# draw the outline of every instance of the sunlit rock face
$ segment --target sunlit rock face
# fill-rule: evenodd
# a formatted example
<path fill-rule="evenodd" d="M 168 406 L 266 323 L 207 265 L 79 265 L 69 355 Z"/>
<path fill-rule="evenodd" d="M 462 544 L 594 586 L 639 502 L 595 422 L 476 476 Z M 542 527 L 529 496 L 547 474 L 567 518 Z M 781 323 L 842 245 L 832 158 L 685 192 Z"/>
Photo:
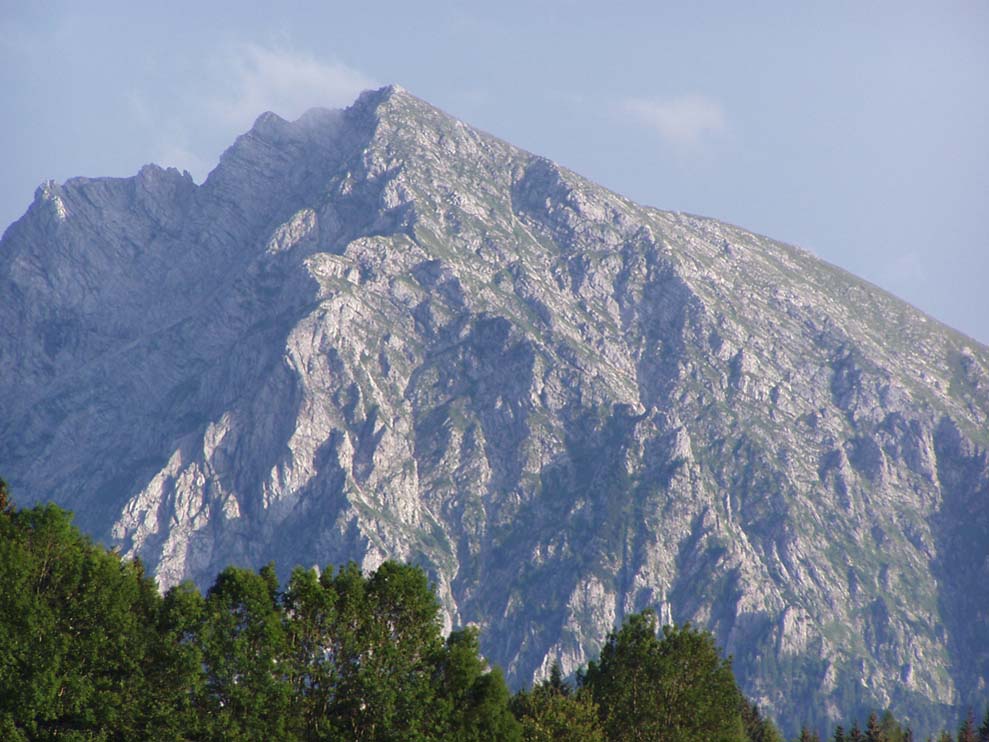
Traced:
<path fill-rule="evenodd" d="M 468 126 L 395 87 L 364 94 L 346 111 L 313 110 L 294 123 L 266 113 L 227 152 L 202 186 L 176 171 L 147 166 L 135 177 L 46 183 L 0 245 L 0 468 L 21 504 L 49 498 L 73 510 L 83 528 L 146 562 L 164 588 L 188 577 L 206 586 L 225 564 L 328 565 L 352 559 L 371 569 L 388 557 L 414 561 L 429 570 L 451 626 L 478 623 L 486 652 L 517 685 L 545 675 L 554 660 L 570 673 L 596 654 L 608 631 L 629 612 L 654 607 L 666 621 L 691 621 L 714 631 L 747 691 L 789 729 L 873 705 L 923 724 L 984 696 L 989 664 L 989 351 L 886 293 L 797 249 L 711 219 L 646 208 Z"/>

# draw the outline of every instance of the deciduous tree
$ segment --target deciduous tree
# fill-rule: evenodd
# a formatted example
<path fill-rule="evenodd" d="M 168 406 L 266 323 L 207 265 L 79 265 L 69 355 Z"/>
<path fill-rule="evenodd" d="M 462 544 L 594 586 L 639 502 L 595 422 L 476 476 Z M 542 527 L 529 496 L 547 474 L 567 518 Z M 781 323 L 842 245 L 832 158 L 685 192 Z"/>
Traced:
<path fill-rule="evenodd" d="M 657 636 L 657 619 L 654 611 L 648 610 L 629 617 L 619 630 L 610 634 L 598 660 L 589 664 L 585 681 L 599 707 L 608 738 L 635 740 L 660 740 L 664 742 L 714 742 L 722 740 L 744 740 L 744 730 L 740 710 L 740 696 L 731 669 L 730 661 L 721 657 L 711 635 L 690 626 L 662 628 L 662 637 Z"/>

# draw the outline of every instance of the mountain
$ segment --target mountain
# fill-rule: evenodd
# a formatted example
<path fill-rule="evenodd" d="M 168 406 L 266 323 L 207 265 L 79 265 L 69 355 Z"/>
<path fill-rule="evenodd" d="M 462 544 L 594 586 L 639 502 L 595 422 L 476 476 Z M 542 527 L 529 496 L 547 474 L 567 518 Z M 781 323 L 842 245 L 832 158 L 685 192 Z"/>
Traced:
<path fill-rule="evenodd" d="M 771 710 L 789 730 L 875 705 L 921 724 L 943 721 L 965 703 L 984 703 L 989 654 L 989 350 L 886 293 L 803 251 L 711 219 L 644 207 L 452 118 L 395 86 L 364 94 L 345 111 L 312 110 L 293 123 L 266 112 L 229 148 L 202 186 L 175 170 L 146 165 L 135 177 L 47 182 L 0 242 L 0 467 L 21 504 L 49 498 L 73 510 L 84 529 L 144 561 L 165 588 L 187 577 L 206 585 L 225 564 L 327 565 L 354 559 L 370 570 L 390 556 L 426 566 L 452 625 L 479 624 L 487 653 L 516 685 L 545 675 L 555 659 L 570 673 L 596 654 L 608 631 L 629 612 L 655 606 L 663 619 L 709 626 L 729 654 L 745 691 Z"/>

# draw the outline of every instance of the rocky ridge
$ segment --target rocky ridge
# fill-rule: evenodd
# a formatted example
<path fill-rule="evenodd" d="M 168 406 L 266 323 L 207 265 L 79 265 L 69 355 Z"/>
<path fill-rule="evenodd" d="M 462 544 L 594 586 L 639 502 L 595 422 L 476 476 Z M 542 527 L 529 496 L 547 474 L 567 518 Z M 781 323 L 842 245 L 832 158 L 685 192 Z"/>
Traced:
<path fill-rule="evenodd" d="M 483 627 L 487 653 L 519 684 L 544 675 L 554 659 L 569 673 L 585 663 L 624 614 L 652 605 L 666 619 L 709 626 L 730 654 L 745 690 L 776 713 L 786 728 L 867 706 L 888 707 L 922 725 L 984 695 L 989 668 L 989 597 L 989 350 L 867 283 L 802 251 L 715 220 L 646 208 L 445 115 L 397 87 L 366 93 L 346 111 L 313 110 L 293 123 L 265 113 L 226 153 L 202 186 L 177 171 L 149 165 L 134 177 L 46 183 L 0 243 L 0 466 L 21 501 L 50 498 L 74 510 L 81 526 L 143 559 L 165 587 L 188 577 L 206 584 L 225 564 L 330 564 L 355 559 L 370 569 L 391 556 L 427 567 L 452 625 L 474 622 Z"/>

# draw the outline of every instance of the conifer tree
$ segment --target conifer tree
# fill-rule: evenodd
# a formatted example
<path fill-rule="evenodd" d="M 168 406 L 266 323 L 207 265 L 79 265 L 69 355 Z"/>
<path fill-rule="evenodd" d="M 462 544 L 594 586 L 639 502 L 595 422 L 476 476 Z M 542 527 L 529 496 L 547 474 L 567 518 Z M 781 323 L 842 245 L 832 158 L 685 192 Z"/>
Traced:
<path fill-rule="evenodd" d="M 757 704 L 741 697 L 741 712 L 744 729 L 748 742 L 783 742 L 782 736 L 771 719 L 762 716 Z"/>
<path fill-rule="evenodd" d="M 888 708 L 883 714 L 879 722 L 881 734 L 881 739 L 885 742 L 905 742 L 906 733 L 897 721 L 891 711 Z"/>
<path fill-rule="evenodd" d="M 987 706 L 983 721 L 979 728 L 979 742 L 989 742 L 989 706 Z"/>
<path fill-rule="evenodd" d="M 977 742 L 978 738 L 976 729 L 974 713 L 971 707 L 968 710 L 965 718 L 960 725 L 957 736 L 957 742 Z"/>
<path fill-rule="evenodd" d="M 878 715 L 873 711 L 869 716 L 866 725 L 865 738 L 866 742 L 887 742 L 879 723 Z"/>
<path fill-rule="evenodd" d="M 560 695 L 565 697 L 570 695 L 571 691 L 569 684 L 565 682 L 562 675 L 562 671 L 558 662 L 554 661 L 551 666 L 549 678 L 543 684 L 545 688 L 555 694 Z"/>
<path fill-rule="evenodd" d="M 7 483 L 0 477 L 0 514 L 9 514 L 12 509 L 12 503 L 11 501 Z"/>
<path fill-rule="evenodd" d="M 489 669 L 480 654 L 477 629 L 467 628 L 441 636 L 438 601 L 421 569 L 388 561 L 367 576 L 354 564 L 321 572 L 296 569 L 283 594 L 271 563 L 256 573 L 232 567 L 221 572 L 205 597 L 191 583 L 180 584 L 161 596 L 138 560 L 128 561 L 89 540 L 71 524 L 71 515 L 52 505 L 16 511 L 0 479 L 0 740 L 286 740 L 463 741 L 659 740 L 663 742 L 783 742 L 773 723 L 738 691 L 728 660 L 721 658 L 709 632 L 666 626 L 659 635 L 654 612 L 635 613 L 615 632 L 574 688 L 555 664 L 546 680 L 511 697 L 499 668 Z M 871 713 L 864 734 L 856 721 L 848 732 L 837 724 L 830 742 L 913 742 L 888 709 L 881 717 Z M 989 709 L 978 729 L 971 709 L 956 733 L 958 742 L 989 742 Z M 804 726 L 800 742 L 820 742 L 817 734 Z M 953 734 L 943 731 L 938 742 L 953 742 Z"/>

